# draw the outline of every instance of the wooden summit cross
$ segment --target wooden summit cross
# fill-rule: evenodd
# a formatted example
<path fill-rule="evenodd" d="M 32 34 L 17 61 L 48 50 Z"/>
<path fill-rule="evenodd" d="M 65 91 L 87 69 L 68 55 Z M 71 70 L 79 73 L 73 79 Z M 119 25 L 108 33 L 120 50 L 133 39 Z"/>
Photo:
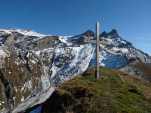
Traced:
<path fill-rule="evenodd" d="M 100 24 L 98 21 L 96 24 L 96 28 L 95 31 L 96 29 L 95 34 L 94 38 L 95 36 L 94 40 L 88 39 L 90 40 L 86 42 L 90 43 L 95 44 L 96 50 L 96 57 L 95 64 L 96 62 L 95 69 L 95 76 L 97 80 L 100 78 L 99 65 L 99 51 L 100 41 L 99 36 L 100 38 Z"/>
<path fill-rule="evenodd" d="M 99 49 L 100 41 L 99 37 L 100 33 L 99 34 L 100 26 L 99 22 L 97 22 L 96 25 L 96 79 L 98 80 L 100 76 L 99 69 Z"/>

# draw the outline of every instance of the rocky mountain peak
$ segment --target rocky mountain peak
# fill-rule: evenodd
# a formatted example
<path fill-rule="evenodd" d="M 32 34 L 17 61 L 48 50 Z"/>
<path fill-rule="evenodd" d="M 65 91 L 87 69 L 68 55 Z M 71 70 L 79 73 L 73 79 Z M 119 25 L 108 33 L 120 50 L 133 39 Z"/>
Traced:
<path fill-rule="evenodd" d="M 91 30 L 88 30 L 82 34 L 88 37 L 94 37 L 95 35 L 93 31 Z"/>
<path fill-rule="evenodd" d="M 110 35 L 119 36 L 118 31 L 116 29 L 112 29 L 108 34 Z"/>
<path fill-rule="evenodd" d="M 113 29 L 109 32 L 107 32 L 105 31 L 100 34 L 100 37 L 111 38 L 119 38 L 120 37 L 117 30 L 115 29 Z"/>
<path fill-rule="evenodd" d="M 103 31 L 100 35 L 100 37 L 107 37 L 108 35 L 109 34 L 105 31 Z"/>

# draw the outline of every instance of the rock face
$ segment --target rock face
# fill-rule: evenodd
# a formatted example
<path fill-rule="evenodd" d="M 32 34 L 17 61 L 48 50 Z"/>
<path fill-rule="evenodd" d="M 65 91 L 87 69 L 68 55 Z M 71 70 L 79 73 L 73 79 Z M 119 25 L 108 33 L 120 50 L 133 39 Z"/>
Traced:
<path fill-rule="evenodd" d="M 30 107 L 34 106 L 43 102 L 52 94 L 55 88 L 66 80 L 68 80 L 86 71 L 89 66 L 93 66 L 95 63 L 95 48 L 94 41 L 95 37 L 93 32 L 89 30 L 82 34 L 75 36 L 50 36 L 41 34 L 28 30 L 6 30 L 2 29 L 0 32 L 0 113 L 17 113 L 25 110 Z M 148 55 L 137 49 L 130 43 L 122 39 L 118 34 L 116 30 L 112 30 L 112 31 L 108 33 L 104 32 L 100 35 L 100 65 L 111 68 L 115 68 L 117 69 L 122 68 L 126 66 L 130 63 L 140 62 L 147 63 L 151 63 L 151 57 Z"/>
<path fill-rule="evenodd" d="M 0 56 L 1 61 L 0 74 L 0 86 L 1 84 L 0 91 L 0 109 L 1 113 L 10 112 L 17 113 L 35 105 L 44 102 L 51 94 L 54 90 L 54 86 L 55 87 L 64 81 L 70 79 L 76 75 L 83 73 L 87 68 L 92 57 L 93 56 L 94 48 L 91 44 L 75 45 L 69 46 L 61 40 L 59 36 L 47 36 L 41 35 L 37 33 L 29 33 L 29 35 L 26 31 L 10 30 L 4 30 L 0 33 L 2 42 L 1 41 Z"/>

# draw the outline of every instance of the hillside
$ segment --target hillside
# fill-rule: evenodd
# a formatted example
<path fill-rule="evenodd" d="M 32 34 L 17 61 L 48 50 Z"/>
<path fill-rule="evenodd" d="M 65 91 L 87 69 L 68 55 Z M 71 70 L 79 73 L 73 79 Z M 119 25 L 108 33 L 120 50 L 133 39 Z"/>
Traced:
<path fill-rule="evenodd" d="M 3 113 L 9 113 L 7 112 L 17 113 L 25 110 L 36 105 L 43 103 L 50 97 L 56 88 L 66 81 L 72 79 L 78 75 L 82 74 L 89 68 L 93 67 L 96 63 L 95 44 L 95 34 L 93 31 L 89 30 L 85 32 L 78 35 L 72 36 L 64 36 L 46 35 L 35 32 L 30 30 L 10 29 L 0 29 L 0 112 Z M 135 76 L 144 80 L 150 81 L 150 72 L 151 56 L 138 49 L 133 46 L 133 44 L 123 39 L 115 29 L 114 29 L 109 32 L 104 32 L 100 34 L 100 47 L 99 60 L 100 66 L 113 69 L 120 70 L 132 76 Z"/>
<path fill-rule="evenodd" d="M 138 63 L 131 63 L 124 67 L 118 70 L 125 72 L 126 73 L 130 73 L 128 74 L 142 79 L 147 81 L 151 82 L 151 64 L 145 64 L 141 62 L 136 62 Z"/>
<path fill-rule="evenodd" d="M 73 79 L 62 84 L 53 94 L 42 106 L 43 106 L 43 112 L 41 113 L 151 113 L 151 90 L 150 83 L 147 83 L 140 79 L 135 78 L 126 74 L 113 70 L 105 68 L 101 68 L 101 77 L 100 79 L 96 81 L 94 77 L 94 70 L 92 69 L 89 70 L 81 76 L 78 76 Z"/>

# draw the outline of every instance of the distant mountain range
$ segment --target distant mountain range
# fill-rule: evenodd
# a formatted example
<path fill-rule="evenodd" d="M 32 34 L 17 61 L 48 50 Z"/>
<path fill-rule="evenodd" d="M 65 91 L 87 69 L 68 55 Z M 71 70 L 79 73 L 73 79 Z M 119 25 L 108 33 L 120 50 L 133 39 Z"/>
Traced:
<path fill-rule="evenodd" d="M 45 35 L 35 32 L 29 30 L 11 29 L 0 29 L 0 113 L 6 113 L 9 111 L 16 113 L 43 102 L 47 100 L 52 93 L 56 87 L 65 81 L 70 79 L 77 75 L 79 75 L 86 71 L 89 68 L 95 66 L 95 34 L 93 31 L 89 30 L 79 35 L 73 36 L 53 36 Z M 125 40 L 118 34 L 117 30 L 113 29 L 112 31 L 108 32 L 104 32 L 100 34 L 100 66 L 116 69 L 135 76 L 148 81 L 151 81 L 150 68 L 151 70 L 151 56 L 136 48 L 129 42 Z"/>

